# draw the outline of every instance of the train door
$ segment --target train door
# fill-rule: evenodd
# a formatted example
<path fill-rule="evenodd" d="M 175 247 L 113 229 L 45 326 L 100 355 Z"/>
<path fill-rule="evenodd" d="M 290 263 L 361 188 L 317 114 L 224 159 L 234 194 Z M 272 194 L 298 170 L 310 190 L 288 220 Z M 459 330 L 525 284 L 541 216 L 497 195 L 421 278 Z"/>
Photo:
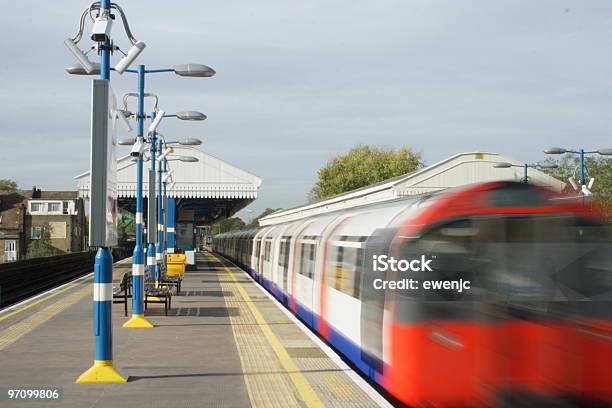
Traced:
<path fill-rule="evenodd" d="M 289 283 L 288 281 L 289 295 L 289 302 L 291 310 L 296 314 L 298 314 L 298 298 L 297 293 L 299 285 L 298 278 L 299 273 L 298 272 L 301 265 L 301 259 L 302 253 L 300 243 L 301 236 L 306 228 L 314 222 L 314 220 L 307 220 L 296 227 L 289 244 L 290 251 L 289 254 L 289 263 L 290 267 L 288 271 Z"/>
<path fill-rule="evenodd" d="M 275 229 L 277 227 L 268 227 L 264 232 L 261 237 L 260 252 L 258 262 L 258 272 L 259 282 L 267 289 L 269 289 L 269 286 L 267 282 L 268 278 L 265 277 L 265 268 L 267 268 L 270 262 L 271 246 L 271 234 Z"/>
<path fill-rule="evenodd" d="M 285 225 L 279 227 L 272 242 L 271 271 L 271 280 L 273 288 L 274 288 L 273 293 L 276 298 L 282 301 L 283 299 L 283 294 L 285 289 L 283 285 L 280 267 L 281 258 L 280 249 L 282 240 L 285 233 L 289 227 L 289 225 Z"/>
<path fill-rule="evenodd" d="M 330 332 L 327 322 L 327 312 L 328 296 L 327 286 L 331 284 L 328 281 L 329 272 L 328 267 L 335 269 L 331 275 L 334 276 L 339 266 L 334 262 L 329 262 L 328 255 L 331 245 L 329 239 L 340 225 L 355 214 L 345 214 L 337 217 L 330 222 L 322 232 L 320 241 L 321 245 L 319 246 L 315 271 L 315 277 L 313 297 L 313 312 L 319 316 L 318 323 L 316 330 L 325 338 L 329 341 Z M 332 303 L 335 309 L 338 305 Z M 350 318 L 346 314 L 344 318 Z"/>
<path fill-rule="evenodd" d="M 253 241 L 250 268 L 251 274 L 254 278 L 258 280 L 258 277 L 260 273 L 259 262 L 261 250 L 262 242 L 262 237 L 265 233 L 267 229 L 262 229 L 254 236 Z"/>

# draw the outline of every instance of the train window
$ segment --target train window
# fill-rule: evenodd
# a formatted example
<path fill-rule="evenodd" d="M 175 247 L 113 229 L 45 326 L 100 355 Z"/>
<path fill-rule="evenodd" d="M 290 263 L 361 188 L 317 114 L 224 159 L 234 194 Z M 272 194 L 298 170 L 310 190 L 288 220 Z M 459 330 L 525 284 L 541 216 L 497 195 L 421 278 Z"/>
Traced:
<path fill-rule="evenodd" d="M 283 290 L 286 290 L 287 286 L 288 267 L 289 261 L 289 237 L 284 237 L 280 244 L 280 249 L 278 265 L 280 266 L 282 275 L 283 286 Z"/>
<path fill-rule="evenodd" d="M 261 245 L 261 238 L 258 238 L 256 242 L 255 253 L 255 257 L 258 258 L 260 257 Z"/>
<path fill-rule="evenodd" d="M 363 271 L 363 262 L 364 250 L 361 244 L 354 244 L 348 245 L 338 240 L 334 240 L 330 245 L 327 260 L 326 270 L 329 275 L 328 284 L 335 289 L 355 298 L 359 298 L 361 278 Z M 366 240 L 357 239 L 352 242 L 362 242 Z"/>
<path fill-rule="evenodd" d="M 279 257 L 278 265 L 282 268 L 286 269 L 288 267 L 289 257 L 289 243 L 287 239 L 283 239 L 280 244 Z"/>
<path fill-rule="evenodd" d="M 488 192 L 490 201 L 492 207 L 515 207 L 538 206 L 546 205 L 547 198 L 542 192 L 525 183 L 518 184 L 512 184 L 491 190 Z"/>
<path fill-rule="evenodd" d="M 263 257 L 265 261 L 270 261 L 271 251 L 271 239 L 267 239 L 264 246 L 264 252 Z"/>
<path fill-rule="evenodd" d="M 472 281 L 471 277 L 474 265 L 474 260 L 472 255 L 474 237 L 480 232 L 471 219 L 461 219 L 448 222 L 437 226 L 424 233 L 422 237 L 415 242 L 411 241 L 404 243 L 401 248 L 400 259 L 419 259 L 423 256 L 431 261 L 429 265 L 432 271 L 417 271 L 395 272 L 393 279 L 416 279 L 419 283 L 419 290 L 398 290 L 396 294 L 402 297 L 415 298 L 422 298 L 430 300 L 447 300 L 464 299 L 469 296 L 467 292 L 460 292 L 442 289 L 438 290 L 422 290 L 422 281 L 450 281 L 462 279 Z M 477 284 L 473 283 L 470 290 L 472 294 L 477 291 Z"/>
<path fill-rule="evenodd" d="M 300 246 L 300 263 L 299 274 L 300 274 L 312 279 L 314 276 L 315 263 L 316 251 L 316 244 L 306 243 L 302 243 Z"/>

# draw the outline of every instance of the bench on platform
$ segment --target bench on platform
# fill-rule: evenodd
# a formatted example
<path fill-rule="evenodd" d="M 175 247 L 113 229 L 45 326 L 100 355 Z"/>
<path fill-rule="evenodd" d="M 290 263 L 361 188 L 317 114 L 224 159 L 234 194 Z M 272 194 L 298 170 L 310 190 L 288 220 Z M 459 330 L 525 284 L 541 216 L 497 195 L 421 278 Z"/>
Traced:
<path fill-rule="evenodd" d="M 145 281 L 144 289 L 145 295 L 145 311 L 148 307 L 148 303 L 163 303 L 165 308 L 165 315 L 168 316 L 168 310 L 171 309 L 171 296 L 172 298 L 171 288 L 167 286 L 165 287 L 155 287 L 154 281 L 147 278 Z"/>
<path fill-rule="evenodd" d="M 128 298 L 131 298 L 131 277 L 130 273 L 125 272 L 118 286 L 113 286 L 113 304 L 124 304 L 124 314 L 127 318 L 128 314 Z"/>

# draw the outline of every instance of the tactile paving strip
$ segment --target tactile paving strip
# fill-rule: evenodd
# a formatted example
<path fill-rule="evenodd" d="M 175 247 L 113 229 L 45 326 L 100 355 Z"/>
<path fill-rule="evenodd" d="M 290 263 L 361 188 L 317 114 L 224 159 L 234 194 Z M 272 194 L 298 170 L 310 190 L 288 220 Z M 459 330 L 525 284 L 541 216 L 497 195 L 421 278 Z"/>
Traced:
<path fill-rule="evenodd" d="M 256 302 L 257 307 L 276 337 L 280 340 L 293 363 L 305 378 L 323 405 L 330 407 L 373 407 L 378 406 L 350 377 L 292 322 L 275 303 L 269 300 L 268 302 Z M 240 299 L 239 289 L 228 278 L 228 273 L 218 269 L 222 290 L 233 291 L 233 297 L 225 299 L 227 307 L 238 307 L 241 311 L 239 317 L 230 317 L 234 334 L 245 372 L 268 370 L 284 371 L 275 354 L 267 343 L 245 302 L 236 302 L 235 299 Z M 253 407 L 270 407 L 299 406 L 276 401 L 276 398 L 289 399 L 291 404 L 303 404 L 299 397 L 289 395 L 295 392 L 295 387 L 287 380 L 287 376 L 276 374 L 282 381 L 266 384 L 252 376 L 245 376 Z M 242 285 L 243 289 L 251 299 L 262 297 L 260 289 L 253 283 L 249 282 Z M 229 265 L 237 276 L 243 276 L 243 272 Z M 265 389 L 272 386 L 273 390 Z"/>

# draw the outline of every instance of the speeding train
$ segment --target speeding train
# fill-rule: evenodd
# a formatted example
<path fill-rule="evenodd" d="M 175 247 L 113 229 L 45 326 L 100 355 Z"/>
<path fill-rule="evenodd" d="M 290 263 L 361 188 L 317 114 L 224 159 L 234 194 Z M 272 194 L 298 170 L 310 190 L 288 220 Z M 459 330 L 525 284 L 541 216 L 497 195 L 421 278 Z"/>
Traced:
<path fill-rule="evenodd" d="M 340 210 L 252 230 L 221 234 L 214 237 L 212 249 L 240 266 L 363 374 L 402 403 L 412 406 L 534 406 L 562 401 L 571 405 L 612 405 L 612 252 L 610 230 L 602 213 L 575 199 L 564 197 L 542 187 L 523 183 L 491 182 L 450 189 L 440 192 Z M 374 258 L 383 255 L 399 260 L 431 259 L 430 269 L 418 271 L 376 267 Z M 433 282 L 469 281 L 469 289 L 462 291 L 436 286 Z M 383 282 L 400 282 L 410 279 L 417 283 L 413 288 L 381 287 Z"/>

